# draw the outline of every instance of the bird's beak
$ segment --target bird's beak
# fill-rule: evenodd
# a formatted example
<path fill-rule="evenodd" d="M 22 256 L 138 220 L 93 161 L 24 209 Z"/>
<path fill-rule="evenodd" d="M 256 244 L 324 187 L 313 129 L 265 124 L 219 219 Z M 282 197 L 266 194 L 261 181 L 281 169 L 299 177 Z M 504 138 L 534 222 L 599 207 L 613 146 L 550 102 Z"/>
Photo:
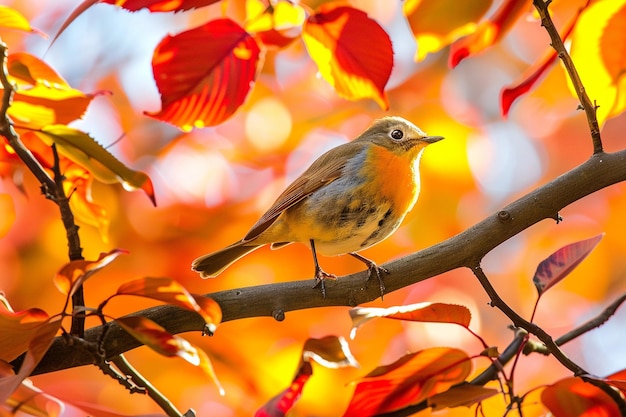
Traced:
<path fill-rule="evenodd" d="M 445 138 L 441 136 L 428 136 L 426 137 L 420 139 L 420 140 L 429 144 L 431 144 L 439 141 Z"/>

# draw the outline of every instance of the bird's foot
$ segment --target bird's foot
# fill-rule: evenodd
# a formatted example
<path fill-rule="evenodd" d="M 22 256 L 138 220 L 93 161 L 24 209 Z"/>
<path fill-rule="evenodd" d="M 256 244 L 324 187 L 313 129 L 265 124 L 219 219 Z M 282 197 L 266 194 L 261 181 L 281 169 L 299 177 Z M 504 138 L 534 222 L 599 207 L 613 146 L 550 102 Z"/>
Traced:
<path fill-rule="evenodd" d="M 327 279 L 336 280 L 337 276 L 333 274 L 328 273 L 321 269 L 318 265 L 316 268 L 315 275 L 316 284 L 312 287 L 314 288 L 321 287 L 321 292 L 324 299 L 326 297 L 326 293 L 325 280 Z"/>
<path fill-rule="evenodd" d="M 385 290 L 385 286 L 383 278 L 382 273 L 386 274 L 390 274 L 389 270 L 383 267 L 378 266 L 375 262 L 356 253 L 351 253 L 349 254 L 366 264 L 369 273 L 368 278 L 368 282 L 374 275 L 377 277 L 380 289 L 381 299 L 382 300 L 384 296 Z"/>

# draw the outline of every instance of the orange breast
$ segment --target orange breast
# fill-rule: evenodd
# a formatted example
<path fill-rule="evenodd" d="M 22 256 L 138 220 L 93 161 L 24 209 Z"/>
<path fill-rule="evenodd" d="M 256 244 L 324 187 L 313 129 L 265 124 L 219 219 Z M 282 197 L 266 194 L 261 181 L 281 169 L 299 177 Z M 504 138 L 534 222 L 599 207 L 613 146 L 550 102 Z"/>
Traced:
<path fill-rule="evenodd" d="M 415 147 L 399 155 L 382 147 L 377 146 L 373 146 L 364 165 L 365 172 L 369 177 L 369 181 L 372 187 L 378 190 L 377 193 L 394 203 L 394 209 L 401 213 L 405 214 L 413 208 L 419 194 L 420 188 L 418 165 L 420 156 L 422 149 Z"/>

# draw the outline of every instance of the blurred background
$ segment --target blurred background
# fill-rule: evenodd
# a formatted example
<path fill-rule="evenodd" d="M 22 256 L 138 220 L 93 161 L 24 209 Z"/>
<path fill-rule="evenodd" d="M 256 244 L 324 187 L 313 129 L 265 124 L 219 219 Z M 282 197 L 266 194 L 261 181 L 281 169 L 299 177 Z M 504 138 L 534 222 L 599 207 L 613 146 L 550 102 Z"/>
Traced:
<path fill-rule="evenodd" d="M 112 91 L 93 100 L 83 120 L 72 124 L 88 132 L 129 167 L 149 173 L 156 189 L 156 209 L 142 192 L 127 193 L 119 186 L 94 183 L 93 198 L 108 211 L 108 229 L 85 225 L 79 231 L 87 260 L 116 247 L 130 250 L 85 284 L 87 305 L 95 306 L 125 281 L 146 276 L 166 276 L 176 279 L 192 292 L 204 293 L 275 282 L 311 279 L 313 268 L 310 250 L 301 244 L 274 251 L 264 248 L 247 256 L 214 280 L 202 280 L 188 268 L 194 258 L 239 240 L 286 186 L 325 150 L 355 138 L 374 118 L 395 114 L 409 119 L 429 134 L 446 136 L 446 140 L 426 149 L 422 161 L 422 191 L 415 209 L 394 236 L 362 253 L 380 264 L 427 247 L 451 237 L 591 157 L 592 147 L 586 120 L 568 86 L 563 68 L 556 64 L 536 88 L 515 102 L 507 119 L 501 115 L 499 94 L 547 51 L 549 38 L 530 11 L 519 19 L 500 43 L 449 70 L 447 48 L 415 63 L 416 44 L 398 1 L 353 0 L 348 3 L 367 12 L 389 32 L 394 46 L 394 68 L 387 89 L 391 110 L 383 112 L 373 100 L 349 101 L 339 98 L 318 72 L 299 39 L 283 50 L 267 52 L 263 69 L 244 106 L 223 125 L 186 132 L 143 115 L 161 108 L 151 69 L 152 51 L 162 38 L 224 15 L 243 20 L 243 1 L 181 13 L 128 12 L 110 5 L 96 4 L 77 18 L 53 44 L 39 35 L 1 33 L 11 52 L 26 51 L 43 58 L 76 88 L 86 92 Z M 206 350 L 227 393 L 222 398 L 206 375 L 181 360 L 163 358 L 143 347 L 128 353 L 128 358 L 182 410 L 193 408 L 202 416 L 247 416 L 291 383 L 305 339 L 333 335 L 348 337 L 351 325 L 347 309 L 334 307 L 287 313 L 285 321 L 279 323 L 268 317 L 225 322 L 211 339 L 197 334 L 183 335 Z M 500 246 L 484 259 L 483 268 L 506 303 L 528 319 L 537 293 L 531 281 L 537 264 L 561 246 L 605 232 L 605 237 L 589 257 L 570 276 L 543 297 L 534 320 L 555 338 L 594 316 L 625 291 L 626 185 L 618 184 L 572 204 L 560 213 L 564 222 L 543 221 Z M 24 193 L 7 177 L 0 182 L 0 192 L 11 196 L 16 217 L 0 242 L 0 287 L 16 311 L 37 306 L 52 315 L 62 309 L 64 297 L 55 289 L 51 277 L 68 260 L 65 234 L 56 207 L 40 195 L 38 183 L 24 170 Z M 318 366 L 291 416 L 337 416 L 346 408 L 352 388 L 347 384 L 379 365 L 391 363 L 405 353 L 433 346 L 456 346 L 475 356 L 483 347 L 462 328 L 451 325 L 415 324 L 378 320 L 363 326 L 349 345 L 362 369 L 328 370 Z M 472 310 L 472 329 L 502 351 L 513 337 L 507 318 L 487 305 L 488 298 L 469 270 L 456 270 L 387 295 L 371 306 L 389 306 L 432 301 L 463 304 Z M 157 413 L 160 409 L 147 398 L 127 394 L 121 386 L 91 366 L 32 378 L 37 386 L 53 395 L 107 405 L 125 414 Z M 564 346 L 568 355 L 591 373 L 604 376 L 626 367 L 624 324 L 626 313 L 623 308 L 603 326 Z M 52 37 L 79 2 L 75 0 L 1 1 L 24 14 L 32 25 Z M 553 359 L 535 355 L 522 358 L 514 379 L 518 394 L 570 374 Z M 607 152 L 623 149 L 626 118 L 622 115 L 607 120 L 601 132 Z M 362 264 L 346 256 L 320 259 L 324 269 L 340 276 L 361 270 Z M 107 313 L 118 316 L 154 305 L 140 298 L 112 300 Z M 557 26 L 569 20 L 582 0 L 554 6 Z M 539 415 L 542 408 L 529 405 L 524 415 Z M 444 415 L 468 415 L 473 412 L 459 408 Z M 477 373 L 488 364 L 486 360 L 476 360 Z M 499 395 L 486 403 L 502 406 Z M 314 9 L 316 1 L 303 2 Z"/>

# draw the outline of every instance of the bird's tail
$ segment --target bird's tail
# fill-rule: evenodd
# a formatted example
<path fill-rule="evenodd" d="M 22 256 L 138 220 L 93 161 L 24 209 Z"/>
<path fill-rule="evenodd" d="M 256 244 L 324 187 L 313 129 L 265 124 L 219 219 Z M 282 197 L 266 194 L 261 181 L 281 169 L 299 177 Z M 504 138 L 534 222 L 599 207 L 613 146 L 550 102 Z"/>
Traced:
<path fill-rule="evenodd" d="M 204 255 L 194 260 L 191 267 L 194 271 L 198 272 L 203 279 L 214 277 L 218 275 L 222 272 L 229 266 L 236 261 L 247 254 L 264 245 L 245 245 L 241 242 L 237 242 L 219 251 L 210 254 Z"/>

